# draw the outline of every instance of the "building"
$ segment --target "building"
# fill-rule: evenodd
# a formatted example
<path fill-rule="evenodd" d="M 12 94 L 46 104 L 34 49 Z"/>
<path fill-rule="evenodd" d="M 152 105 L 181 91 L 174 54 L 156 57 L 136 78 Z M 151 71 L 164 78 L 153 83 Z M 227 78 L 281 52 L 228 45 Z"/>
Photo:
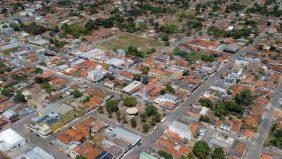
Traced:
<path fill-rule="evenodd" d="M 178 79 L 178 76 L 177 76 L 173 73 L 169 71 L 157 69 L 155 68 L 151 68 L 148 73 L 149 76 L 158 78 L 160 80 L 165 82 L 170 81 L 174 79 Z"/>
<path fill-rule="evenodd" d="M 32 122 L 28 124 L 27 128 L 31 131 L 34 132 L 44 138 L 48 136 L 50 133 L 55 132 L 59 130 L 69 122 L 75 118 L 75 113 L 74 108 L 68 105 L 64 104 L 61 105 L 57 103 L 53 103 L 55 104 L 50 104 L 43 109 L 36 117 L 32 118 Z"/>
<path fill-rule="evenodd" d="M 17 159 L 54 159 L 56 158 L 52 155 L 48 153 L 44 150 L 41 148 L 37 146 L 27 152 L 23 154 L 16 158 Z"/>
<path fill-rule="evenodd" d="M 145 152 L 142 152 L 140 155 L 140 159 L 157 159 L 157 158 Z"/>
<path fill-rule="evenodd" d="M 96 82 L 102 79 L 103 77 L 102 67 L 100 67 L 102 66 L 98 67 L 95 69 L 88 72 L 88 74 L 87 79 L 92 81 L 95 82 Z"/>
<path fill-rule="evenodd" d="M 168 130 L 175 133 L 179 135 L 179 137 L 183 138 L 189 141 L 190 141 L 192 136 L 192 132 L 190 130 L 189 126 L 185 124 L 178 121 L 174 121 L 170 126 L 169 124 L 169 128 Z"/>
<path fill-rule="evenodd" d="M 13 28 L 8 25 L 10 24 L 5 23 L 0 25 L 0 30 L 1 34 L 5 35 L 9 36 L 7 35 L 12 35 L 14 33 L 14 29 Z"/>
<path fill-rule="evenodd" d="M 0 150 L 3 151 L 10 151 L 23 146 L 26 144 L 26 140 L 21 136 L 13 130 L 9 128 L 10 129 L 3 130 L 5 131 L 0 132 Z"/>
<path fill-rule="evenodd" d="M 119 127 L 117 127 L 112 130 L 108 129 L 108 135 L 114 138 L 123 140 L 130 144 L 130 147 L 132 147 L 136 145 L 141 141 L 141 137 L 138 135 L 136 135 L 126 130 Z"/>
<path fill-rule="evenodd" d="M 138 81 L 134 81 L 122 89 L 123 92 L 130 94 L 135 92 L 139 90 L 140 90 L 142 83 Z"/>

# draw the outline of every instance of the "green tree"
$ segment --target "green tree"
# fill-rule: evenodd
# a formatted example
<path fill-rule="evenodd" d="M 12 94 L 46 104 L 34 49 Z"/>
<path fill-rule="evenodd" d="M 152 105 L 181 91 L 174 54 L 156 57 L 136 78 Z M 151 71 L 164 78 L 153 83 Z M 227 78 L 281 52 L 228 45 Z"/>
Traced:
<path fill-rule="evenodd" d="M 147 116 L 145 112 L 142 112 L 140 115 L 140 119 L 142 123 L 146 123 L 147 121 Z"/>
<path fill-rule="evenodd" d="M 209 108 L 212 108 L 213 104 L 209 99 L 205 98 L 200 98 L 200 100 L 199 101 L 202 106 L 205 106 Z"/>
<path fill-rule="evenodd" d="M 76 159 L 87 159 L 87 157 L 80 155 L 75 158 Z"/>
<path fill-rule="evenodd" d="M 131 127 L 134 128 L 137 126 L 137 122 L 135 117 L 133 117 L 130 121 Z"/>
<path fill-rule="evenodd" d="M 219 147 L 217 149 L 216 147 L 213 151 L 212 155 L 212 159 L 225 159 L 225 155 L 223 149 Z"/>
<path fill-rule="evenodd" d="M 40 68 L 36 68 L 35 72 L 33 73 L 38 74 L 44 73 L 42 72 L 44 71 Z"/>
<path fill-rule="evenodd" d="M 10 88 L 2 88 L 1 90 L 1 94 L 7 97 L 12 97 L 13 95 L 13 90 Z"/>
<path fill-rule="evenodd" d="M 236 94 L 235 99 L 236 103 L 240 105 L 247 106 L 251 105 L 253 103 L 254 97 L 252 93 L 249 89 L 244 89 L 243 91 Z"/>
<path fill-rule="evenodd" d="M 141 75 L 139 74 L 134 74 L 133 80 L 140 81 L 141 79 Z"/>
<path fill-rule="evenodd" d="M 116 112 L 119 110 L 118 104 L 118 100 L 110 100 L 108 101 L 107 101 L 106 105 L 106 109 L 109 114 L 113 114 L 111 113 Z"/>
<path fill-rule="evenodd" d="M 175 92 L 173 88 L 172 89 L 171 85 L 167 85 L 165 88 L 165 91 L 169 93 L 173 93 L 174 95 Z"/>
<path fill-rule="evenodd" d="M 157 108 L 153 105 L 148 105 L 147 107 L 146 105 L 145 112 L 147 116 L 151 116 L 157 114 L 158 112 Z"/>
<path fill-rule="evenodd" d="M 122 116 L 122 119 L 121 119 L 124 124 L 127 123 L 127 119 L 124 113 Z"/>
<path fill-rule="evenodd" d="M 13 101 L 16 103 L 22 103 L 26 102 L 25 96 L 20 92 L 16 92 L 18 93 L 14 96 Z"/>
<path fill-rule="evenodd" d="M 143 131 L 143 133 L 147 133 L 149 130 L 149 126 L 150 128 L 149 124 L 146 123 L 142 125 Z"/>
<path fill-rule="evenodd" d="M 160 150 L 159 152 L 158 150 L 158 155 L 164 158 L 165 159 L 173 159 L 173 156 L 172 155 L 167 153 L 167 152 Z"/>
<path fill-rule="evenodd" d="M 207 143 L 204 141 L 197 141 L 194 146 L 193 151 L 193 152 L 197 158 L 201 159 L 205 159 L 208 158 L 209 155 L 211 150 Z"/>
<path fill-rule="evenodd" d="M 79 90 L 75 90 L 71 92 L 71 96 L 72 94 L 74 98 L 78 98 L 82 96 L 83 95 L 82 92 L 78 91 Z"/>
<path fill-rule="evenodd" d="M 169 36 L 166 34 L 161 37 L 162 41 L 169 41 Z"/>
<path fill-rule="evenodd" d="M 124 101 L 124 106 L 128 107 L 132 107 L 136 105 L 137 103 L 137 101 L 135 97 L 126 97 L 125 99 L 124 97 L 123 103 Z"/>
<path fill-rule="evenodd" d="M 142 79 L 142 83 L 144 84 L 148 84 L 149 82 L 149 78 L 150 77 L 146 76 Z"/>

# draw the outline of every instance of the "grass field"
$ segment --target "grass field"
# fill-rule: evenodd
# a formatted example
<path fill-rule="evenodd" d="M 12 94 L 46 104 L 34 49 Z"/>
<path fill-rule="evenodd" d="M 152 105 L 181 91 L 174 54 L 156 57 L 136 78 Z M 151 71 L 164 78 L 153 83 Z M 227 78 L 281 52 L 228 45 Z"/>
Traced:
<path fill-rule="evenodd" d="M 126 33 L 122 33 L 113 39 L 107 40 L 98 45 L 98 47 L 99 47 L 106 50 L 121 49 L 125 49 L 125 51 L 128 47 L 129 46 L 134 46 L 141 49 L 143 51 L 147 51 L 148 49 L 155 48 L 157 49 L 163 47 L 164 45 L 164 43 L 160 41 L 153 39 L 148 38 L 139 36 L 132 34 Z"/>

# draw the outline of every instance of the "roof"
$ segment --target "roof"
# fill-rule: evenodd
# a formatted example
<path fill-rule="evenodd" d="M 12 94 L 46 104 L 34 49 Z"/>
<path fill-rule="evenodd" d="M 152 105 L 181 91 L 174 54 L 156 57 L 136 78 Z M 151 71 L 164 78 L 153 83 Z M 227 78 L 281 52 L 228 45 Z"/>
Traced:
<path fill-rule="evenodd" d="M 189 132 L 190 131 L 188 126 L 187 125 L 177 121 L 175 121 L 168 127 L 173 127 L 177 129 L 182 131 Z"/>
<path fill-rule="evenodd" d="M 127 114 L 133 115 L 138 113 L 138 109 L 135 107 L 131 107 L 133 108 L 127 108 L 126 111 Z"/>
<path fill-rule="evenodd" d="M 142 152 L 140 155 L 140 159 L 157 159 L 157 158 L 151 155 L 146 152 Z"/>
<path fill-rule="evenodd" d="M 24 141 L 22 140 L 26 140 L 16 132 L 10 128 L 5 130 L 1 132 L 0 133 L 0 149 L 4 150 L 7 149 L 3 146 L 13 146 L 18 143 Z"/>
<path fill-rule="evenodd" d="M 54 159 L 54 157 L 50 154 L 45 151 L 41 148 L 37 146 L 35 147 L 29 151 L 22 155 L 23 156 L 19 159 L 22 159 L 24 157 L 28 159 Z"/>
<path fill-rule="evenodd" d="M 136 135 L 126 130 L 119 127 L 116 127 L 113 131 L 114 135 L 115 133 L 117 137 L 120 138 L 124 139 L 130 142 L 131 142 L 132 145 L 134 145 L 140 141 L 141 139 L 142 138 L 138 135 Z"/>
<path fill-rule="evenodd" d="M 50 104 L 43 109 L 43 113 L 46 115 L 51 114 L 49 113 L 56 114 L 56 113 L 59 114 L 64 115 L 65 114 L 73 110 L 74 109 L 70 106 L 66 104 L 63 104 L 61 105 L 57 103 L 53 103 L 51 104 Z"/>
<path fill-rule="evenodd" d="M 273 157 L 267 154 L 262 154 L 260 158 L 261 159 L 272 159 Z"/>

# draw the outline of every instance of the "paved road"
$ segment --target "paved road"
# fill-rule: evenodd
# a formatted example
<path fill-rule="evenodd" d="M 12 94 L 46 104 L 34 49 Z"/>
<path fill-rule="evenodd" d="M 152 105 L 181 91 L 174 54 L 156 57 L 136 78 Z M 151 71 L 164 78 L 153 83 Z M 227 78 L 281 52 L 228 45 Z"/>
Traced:
<path fill-rule="evenodd" d="M 258 133 L 258 135 L 249 147 L 244 158 L 247 159 L 255 159 L 259 158 L 263 150 L 263 145 L 271 128 L 273 119 L 273 115 L 274 111 L 275 108 L 279 108 L 279 101 L 280 95 L 282 91 L 282 78 L 280 78 L 278 87 L 277 88 L 270 103 L 267 107 L 268 107 L 267 112 L 265 113 L 261 123 L 258 129 L 257 135 Z"/>

